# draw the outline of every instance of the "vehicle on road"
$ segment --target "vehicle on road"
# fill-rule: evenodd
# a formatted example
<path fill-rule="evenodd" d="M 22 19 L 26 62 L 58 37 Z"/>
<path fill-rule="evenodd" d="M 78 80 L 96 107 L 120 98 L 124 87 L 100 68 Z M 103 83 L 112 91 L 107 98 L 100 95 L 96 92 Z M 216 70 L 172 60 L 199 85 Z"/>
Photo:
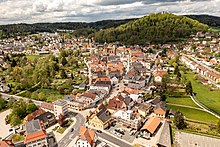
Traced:
<path fill-rule="evenodd" d="M 100 130 L 95 131 L 98 133 L 102 133 L 102 131 Z"/>
<path fill-rule="evenodd" d="M 74 130 L 74 128 L 72 128 L 71 131 L 72 133 Z"/>
<path fill-rule="evenodd" d="M 10 130 L 9 128 L 9 132 L 13 131 L 12 127 Z"/>

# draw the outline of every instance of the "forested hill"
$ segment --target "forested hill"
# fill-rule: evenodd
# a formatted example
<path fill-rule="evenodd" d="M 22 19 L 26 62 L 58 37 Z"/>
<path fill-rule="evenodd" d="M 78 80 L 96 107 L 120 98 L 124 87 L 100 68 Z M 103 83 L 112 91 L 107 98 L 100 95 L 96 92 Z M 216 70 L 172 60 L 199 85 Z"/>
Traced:
<path fill-rule="evenodd" d="M 88 23 L 80 22 L 72 22 L 46 23 L 25 24 L 24 23 L 20 24 L 14 24 L 4 25 L 0 25 L 0 30 L 2 30 L 5 37 L 9 37 L 13 36 L 17 34 L 25 35 L 30 33 L 31 34 L 39 32 L 54 32 L 58 30 L 56 29 L 73 30 L 79 30 L 74 33 L 77 35 L 87 35 L 101 29 L 105 29 L 119 26 L 135 19 L 125 19 L 123 20 L 106 20 Z"/>
<path fill-rule="evenodd" d="M 151 14 L 142 18 L 127 23 L 116 28 L 111 28 L 103 30 L 101 30 L 95 33 L 95 37 L 96 41 L 101 42 L 113 42 L 118 41 L 127 44 L 144 44 L 148 41 L 154 41 L 164 43 L 164 42 L 173 41 L 179 40 L 180 38 L 184 38 L 189 36 L 191 33 L 199 31 L 206 31 L 208 30 L 208 26 L 190 18 L 183 16 L 179 16 L 172 14 L 167 13 L 163 14 Z"/>
<path fill-rule="evenodd" d="M 207 15 L 186 15 L 186 16 L 195 20 L 197 20 L 202 23 L 206 24 L 213 27 L 219 27 L 220 29 L 220 17 Z"/>

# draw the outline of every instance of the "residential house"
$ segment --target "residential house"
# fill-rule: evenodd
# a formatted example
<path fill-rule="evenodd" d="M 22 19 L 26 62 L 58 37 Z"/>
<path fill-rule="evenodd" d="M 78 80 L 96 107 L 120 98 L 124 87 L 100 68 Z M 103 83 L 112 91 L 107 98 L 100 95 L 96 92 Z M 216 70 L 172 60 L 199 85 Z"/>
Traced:
<path fill-rule="evenodd" d="M 49 146 L 47 138 L 47 134 L 45 129 L 43 125 L 43 123 L 42 123 L 38 120 L 31 120 L 33 121 L 26 122 L 25 127 L 26 127 L 26 131 L 24 137 L 24 144 L 28 147 L 45 147 L 43 146 L 47 147 Z"/>
<path fill-rule="evenodd" d="M 13 144 L 12 140 L 4 139 L 0 141 L 0 147 L 14 147 L 14 142 Z"/>
<path fill-rule="evenodd" d="M 110 112 L 112 113 L 118 110 L 125 110 L 126 109 L 126 105 L 123 101 L 119 99 L 113 98 L 114 99 L 110 99 L 107 107 Z"/>
<path fill-rule="evenodd" d="M 40 108 L 47 112 L 55 113 L 54 112 L 54 104 L 52 103 L 42 102 Z"/>
<path fill-rule="evenodd" d="M 162 79 L 163 77 L 166 73 L 166 71 L 157 71 L 155 75 L 154 76 L 154 81 L 157 82 L 162 82 Z"/>
<path fill-rule="evenodd" d="M 82 102 L 77 101 L 76 96 L 77 95 L 66 95 L 65 97 L 64 95 L 64 100 L 67 102 L 68 106 L 68 108 L 76 110 L 81 111 L 85 108 L 85 104 Z"/>
<path fill-rule="evenodd" d="M 47 112 L 42 109 L 40 107 L 39 109 L 29 114 L 24 118 L 24 122 L 28 122 L 41 115 L 42 114 L 46 113 Z"/>
<path fill-rule="evenodd" d="M 140 114 L 144 117 L 145 117 L 151 113 L 153 109 L 153 106 L 151 104 L 143 103 L 139 103 L 141 104 L 137 104 L 135 107 L 137 108 L 139 114 Z"/>
<path fill-rule="evenodd" d="M 113 115 L 113 116 L 118 123 L 120 123 L 125 126 L 130 127 L 136 130 L 138 130 L 141 126 L 142 122 L 141 121 L 141 117 L 138 113 L 134 112 L 131 110 L 120 110 L 116 111 Z"/>
<path fill-rule="evenodd" d="M 159 102 L 161 103 L 158 103 L 154 109 L 153 115 L 159 118 L 163 118 L 162 119 L 166 117 L 166 107 L 164 102 Z"/>
<path fill-rule="evenodd" d="M 57 122 L 54 114 L 50 112 L 46 112 L 34 118 L 36 121 L 38 119 L 43 122 L 44 127 L 47 128 L 53 125 Z"/>
<path fill-rule="evenodd" d="M 88 107 L 92 105 L 93 104 L 94 104 L 100 100 L 100 97 L 97 97 L 99 96 L 93 93 L 91 93 L 87 91 L 85 92 L 81 95 L 79 97 L 77 100 L 80 102 L 84 103 L 86 107 Z"/>
<path fill-rule="evenodd" d="M 104 78 L 98 78 L 96 79 L 94 84 L 90 86 L 90 90 L 105 90 L 107 93 L 108 95 L 111 89 L 112 82 L 111 82 L 110 78 L 106 77 L 102 77 Z"/>
<path fill-rule="evenodd" d="M 110 126 L 112 122 L 112 119 L 111 114 L 103 104 L 101 104 L 101 105 L 97 107 L 95 111 L 93 112 L 89 118 L 89 125 L 98 129 L 104 129 Z"/>
<path fill-rule="evenodd" d="M 141 129 L 141 133 L 144 139 L 145 138 L 149 138 L 150 136 L 154 136 L 158 130 L 160 126 L 161 122 L 161 120 L 157 117 L 152 117 L 148 119 Z"/>
<path fill-rule="evenodd" d="M 96 133 L 93 131 L 89 129 L 82 126 L 80 126 L 79 135 L 77 139 L 74 147 L 95 147 L 96 145 L 97 138 L 98 138 Z"/>

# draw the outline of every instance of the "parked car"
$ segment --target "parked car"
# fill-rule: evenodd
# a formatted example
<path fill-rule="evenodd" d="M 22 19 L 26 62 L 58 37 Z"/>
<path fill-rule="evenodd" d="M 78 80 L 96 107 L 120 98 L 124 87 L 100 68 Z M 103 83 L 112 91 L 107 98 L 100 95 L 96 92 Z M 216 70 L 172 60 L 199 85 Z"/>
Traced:
<path fill-rule="evenodd" d="M 102 133 L 102 131 L 100 130 L 95 131 L 98 133 Z"/>

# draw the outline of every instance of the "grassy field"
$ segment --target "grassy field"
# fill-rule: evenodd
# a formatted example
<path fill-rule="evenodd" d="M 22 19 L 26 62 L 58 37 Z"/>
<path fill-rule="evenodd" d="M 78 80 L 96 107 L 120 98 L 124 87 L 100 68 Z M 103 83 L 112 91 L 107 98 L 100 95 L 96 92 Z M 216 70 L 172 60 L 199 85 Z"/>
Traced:
<path fill-rule="evenodd" d="M 190 108 L 176 106 L 170 105 L 168 105 L 168 109 L 171 109 L 178 110 L 183 113 L 186 118 L 189 119 L 203 122 L 214 123 L 216 124 L 219 120 L 219 119 L 212 115 L 204 111 L 200 110 L 198 110 Z"/>
<path fill-rule="evenodd" d="M 194 107 L 199 108 L 191 99 L 189 96 L 184 96 L 186 97 L 168 97 L 166 101 L 167 101 L 167 103 L 175 104 L 182 105 L 190 106 Z"/>
<path fill-rule="evenodd" d="M 215 32 L 220 32 L 220 28 L 218 27 L 212 27 L 208 30 Z"/>
<path fill-rule="evenodd" d="M 219 109 L 220 103 L 220 90 L 216 91 L 211 91 L 207 88 L 208 87 L 204 85 L 200 83 L 199 83 L 194 79 L 194 75 L 196 74 L 193 73 L 190 73 L 186 74 L 187 79 L 191 81 L 192 83 L 193 90 L 196 94 L 196 98 L 202 103 L 211 109 L 217 112 L 218 113 L 220 113 L 220 107 Z"/>
<path fill-rule="evenodd" d="M 26 55 L 27 59 L 33 59 L 41 57 L 40 55 L 27 55 L 27 57 Z"/>

